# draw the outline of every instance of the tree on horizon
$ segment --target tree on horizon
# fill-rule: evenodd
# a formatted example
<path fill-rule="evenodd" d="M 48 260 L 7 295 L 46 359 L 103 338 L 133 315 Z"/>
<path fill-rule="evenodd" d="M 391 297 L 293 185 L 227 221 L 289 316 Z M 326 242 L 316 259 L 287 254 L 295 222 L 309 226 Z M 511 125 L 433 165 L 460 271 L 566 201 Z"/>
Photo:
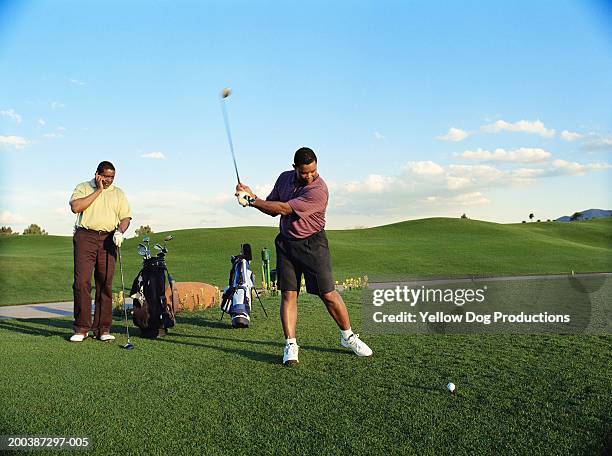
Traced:
<path fill-rule="evenodd" d="M 48 232 L 36 224 L 31 224 L 23 231 L 23 235 L 48 235 Z"/>

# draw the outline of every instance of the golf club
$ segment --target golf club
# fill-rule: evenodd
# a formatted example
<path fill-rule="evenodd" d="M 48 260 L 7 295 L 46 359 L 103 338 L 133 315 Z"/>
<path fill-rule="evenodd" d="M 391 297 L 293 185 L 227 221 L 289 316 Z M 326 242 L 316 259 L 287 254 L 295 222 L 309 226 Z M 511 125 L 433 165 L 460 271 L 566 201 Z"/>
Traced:
<path fill-rule="evenodd" d="M 147 259 L 151 258 L 150 251 L 150 238 L 149 236 L 145 236 L 143 239 L 143 242 L 146 243 L 146 249 L 147 253 L 146 257 Z"/>
<path fill-rule="evenodd" d="M 237 167 L 236 159 L 234 151 L 232 138 L 230 129 L 228 116 L 224 101 L 224 100 L 230 96 L 231 90 L 230 88 L 224 88 L 221 92 L 220 96 L 220 100 L 224 121 L 230 149 L 236 174 L 238 184 L 241 183 Z"/>
<path fill-rule="evenodd" d="M 118 253 L 120 266 L 121 284 L 121 294 L 123 301 L 123 306 L 125 318 L 125 323 L 127 338 L 127 343 L 121 347 L 127 349 L 133 349 L 134 345 L 131 342 L 129 332 L 127 312 L 125 300 L 124 289 L 125 289 L 124 284 L 124 278 L 122 260 L 121 251 L 121 247 L 117 247 Z"/>
<path fill-rule="evenodd" d="M 146 257 L 147 251 L 146 252 L 146 247 L 141 243 L 140 243 L 137 248 L 137 251 L 140 256 Z"/>

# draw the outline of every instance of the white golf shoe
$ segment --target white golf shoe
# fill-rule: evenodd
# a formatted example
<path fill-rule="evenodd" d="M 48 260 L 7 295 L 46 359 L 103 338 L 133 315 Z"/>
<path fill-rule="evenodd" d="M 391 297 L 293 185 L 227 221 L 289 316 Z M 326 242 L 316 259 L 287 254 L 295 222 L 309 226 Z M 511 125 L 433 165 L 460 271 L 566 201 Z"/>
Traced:
<path fill-rule="evenodd" d="M 86 338 L 89 336 L 86 334 L 79 333 L 75 333 L 69 338 L 70 342 L 81 342 Z"/>
<path fill-rule="evenodd" d="M 102 341 L 114 341 L 116 337 L 110 334 L 103 334 L 99 336 L 99 340 Z"/>
<path fill-rule="evenodd" d="M 288 365 L 298 364 L 298 357 L 299 345 L 291 343 L 293 344 L 286 344 L 284 350 L 283 360 L 283 364 Z"/>
<path fill-rule="evenodd" d="M 368 357 L 372 355 L 372 351 L 369 346 L 359 339 L 359 335 L 354 333 L 346 340 L 341 334 L 341 344 L 343 347 L 350 348 L 357 355 L 363 357 Z"/>

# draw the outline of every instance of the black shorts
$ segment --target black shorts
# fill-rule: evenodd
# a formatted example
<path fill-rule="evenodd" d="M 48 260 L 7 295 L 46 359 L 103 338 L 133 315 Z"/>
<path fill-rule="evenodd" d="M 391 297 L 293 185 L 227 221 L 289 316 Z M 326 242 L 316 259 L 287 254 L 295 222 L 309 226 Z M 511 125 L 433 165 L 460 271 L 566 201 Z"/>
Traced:
<path fill-rule="evenodd" d="M 324 230 L 303 239 L 289 239 L 280 234 L 275 238 L 276 256 L 276 265 L 278 280 L 278 288 L 282 291 L 299 291 L 303 274 L 305 279 L 306 289 L 308 293 L 320 296 L 335 289 L 332 272 L 331 259 L 326 235 Z"/>

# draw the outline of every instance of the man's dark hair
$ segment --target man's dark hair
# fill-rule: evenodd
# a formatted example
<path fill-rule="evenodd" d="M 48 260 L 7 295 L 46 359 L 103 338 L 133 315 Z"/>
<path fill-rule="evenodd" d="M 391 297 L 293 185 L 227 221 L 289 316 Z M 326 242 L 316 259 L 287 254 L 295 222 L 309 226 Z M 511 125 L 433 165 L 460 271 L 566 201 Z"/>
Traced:
<path fill-rule="evenodd" d="M 317 157 L 312 149 L 306 147 L 302 147 L 295 152 L 294 159 L 294 165 L 296 166 L 307 165 L 313 162 L 317 162 Z"/>
<path fill-rule="evenodd" d="M 107 161 L 101 161 L 97 167 L 97 173 L 100 174 L 104 173 L 105 170 L 109 169 L 115 171 L 115 167 L 114 166 L 111 162 Z"/>

